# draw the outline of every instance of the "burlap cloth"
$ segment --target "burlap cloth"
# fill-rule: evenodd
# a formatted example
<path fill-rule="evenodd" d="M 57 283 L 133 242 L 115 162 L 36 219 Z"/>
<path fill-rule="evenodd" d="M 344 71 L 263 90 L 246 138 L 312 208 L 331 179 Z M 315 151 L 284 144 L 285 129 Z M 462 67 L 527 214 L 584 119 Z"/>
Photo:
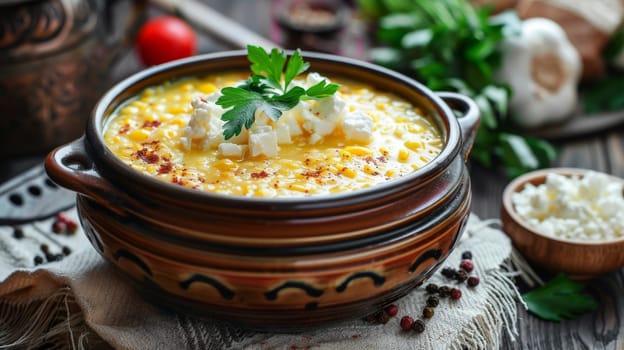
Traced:
<path fill-rule="evenodd" d="M 360 319 L 351 320 L 307 332 L 294 334 L 258 333 L 225 325 L 216 320 L 173 313 L 146 302 L 93 249 L 82 234 L 70 237 L 58 237 L 56 244 L 72 246 L 73 253 L 60 261 L 33 267 L 33 253 L 45 238 L 41 235 L 42 227 L 49 227 L 49 221 L 24 226 L 25 238 L 17 240 L 12 237 L 13 227 L 0 227 L 0 348 L 25 348 L 94 349 L 106 348 L 133 349 L 397 349 L 497 349 L 503 330 L 514 339 L 516 335 L 517 304 L 522 302 L 513 281 L 513 274 L 505 267 L 512 250 L 509 238 L 500 230 L 497 220 L 483 221 L 473 215 L 459 244 L 443 266 L 457 267 L 463 251 L 470 250 L 474 255 L 475 274 L 481 277 L 481 283 L 475 288 L 460 285 L 463 295 L 460 300 L 442 299 L 433 318 L 426 320 L 426 330 L 421 334 L 400 330 L 399 321 L 402 315 L 421 316 L 427 295 L 422 286 L 396 302 L 400 313 L 384 324 L 372 324 Z M 442 284 L 452 283 L 437 272 L 430 281 Z"/>

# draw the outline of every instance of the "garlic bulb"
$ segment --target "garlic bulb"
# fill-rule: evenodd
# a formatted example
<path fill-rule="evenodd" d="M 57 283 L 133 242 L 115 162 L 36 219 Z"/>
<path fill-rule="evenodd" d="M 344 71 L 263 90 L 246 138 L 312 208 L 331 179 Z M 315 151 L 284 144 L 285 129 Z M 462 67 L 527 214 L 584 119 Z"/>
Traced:
<path fill-rule="evenodd" d="M 577 50 L 571 43 L 562 28 L 554 21 L 544 18 L 532 18 L 522 21 L 521 32 L 516 35 L 507 35 L 502 43 L 503 61 L 500 68 L 496 73 L 496 78 L 500 83 L 507 84 L 511 87 L 512 91 L 510 106 L 511 117 L 514 123 L 525 128 L 532 128 L 562 121 L 572 114 L 578 100 L 577 87 L 582 71 L 581 59 Z"/>

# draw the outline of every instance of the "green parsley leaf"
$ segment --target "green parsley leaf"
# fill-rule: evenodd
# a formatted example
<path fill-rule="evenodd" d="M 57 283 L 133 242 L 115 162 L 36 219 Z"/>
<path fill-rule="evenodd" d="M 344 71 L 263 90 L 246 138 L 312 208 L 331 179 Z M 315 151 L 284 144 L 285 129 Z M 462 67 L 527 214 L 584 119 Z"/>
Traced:
<path fill-rule="evenodd" d="M 223 134 L 226 140 L 241 133 L 242 128 L 250 129 L 255 121 L 255 114 L 258 110 L 277 122 L 283 112 L 292 109 L 302 100 L 319 99 L 331 96 L 338 90 L 339 85 L 328 82 L 324 80 L 307 89 L 297 86 L 289 88 L 290 83 L 298 76 L 309 69 L 310 64 L 304 61 L 299 50 L 296 50 L 288 60 L 285 53 L 275 48 L 268 53 L 261 47 L 248 45 L 248 59 L 251 63 L 250 68 L 253 74 L 245 81 L 235 87 L 226 87 L 221 90 L 222 95 L 215 103 L 228 110 L 220 117 L 225 123 L 223 127 Z"/>
<path fill-rule="evenodd" d="M 299 50 L 296 50 L 289 60 L 284 77 L 284 90 L 286 90 L 291 82 L 297 75 L 301 74 L 307 70 L 310 66 L 310 64 L 305 62 L 301 56 Z"/>
<path fill-rule="evenodd" d="M 533 170 L 550 166 L 552 162 L 553 147 L 544 140 L 535 141 L 518 133 L 516 128 L 509 119 L 509 102 L 512 92 L 509 87 L 500 85 L 494 78 L 494 73 L 500 66 L 503 53 L 499 44 L 506 37 L 518 35 L 521 21 L 513 11 L 491 17 L 491 7 L 474 7 L 469 0 L 357 0 L 358 4 L 370 19 L 376 21 L 378 43 L 384 45 L 370 49 L 370 57 L 374 62 L 409 75 L 422 82 L 434 91 L 456 91 L 474 99 L 481 113 L 481 123 L 470 155 L 471 159 L 489 168 L 500 168 L 509 176 L 515 176 Z M 598 93 L 598 96 L 610 96 L 606 99 L 612 106 L 623 99 L 614 98 L 615 94 Z M 591 106 L 603 103 L 593 99 Z"/>
<path fill-rule="evenodd" d="M 579 282 L 570 280 L 565 274 L 560 273 L 547 283 L 541 287 L 524 294 L 522 297 L 527 305 L 530 312 L 545 320 L 559 322 L 562 318 L 571 319 L 584 313 L 595 310 L 598 306 L 597 301 L 590 295 L 581 293 L 584 288 L 584 284 Z"/>
<path fill-rule="evenodd" d="M 320 82 L 309 88 L 305 92 L 305 96 L 302 96 L 302 99 L 316 99 L 325 98 L 330 96 L 334 94 L 338 89 L 339 85 L 328 82 L 324 80 Z"/>

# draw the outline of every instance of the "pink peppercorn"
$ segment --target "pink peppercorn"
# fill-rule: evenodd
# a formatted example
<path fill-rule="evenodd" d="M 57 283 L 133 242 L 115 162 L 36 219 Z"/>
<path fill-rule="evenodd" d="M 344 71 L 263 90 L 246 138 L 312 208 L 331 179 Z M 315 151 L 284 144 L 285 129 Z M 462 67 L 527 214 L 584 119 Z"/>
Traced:
<path fill-rule="evenodd" d="M 467 259 L 463 259 L 465 260 L 462 260 L 459 266 L 460 268 L 461 269 L 467 272 L 471 272 L 474 268 L 474 264 L 472 260 Z"/>
<path fill-rule="evenodd" d="M 78 228 L 78 224 L 75 221 L 71 220 L 66 222 L 67 228 L 67 233 L 68 233 L 72 234 L 76 232 Z"/>
<path fill-rule="evenodd" d="M 52 226 L 52 231 L 55 233 L 60 234 L 65 232 L 67 228 L 67 226 L 65 222 L 59 221 L 55 221 Z"/>
<path fill-rule="evenodd" d="M 453 300 L 457 300 L 461 298 L 462 294 L 461 290 L 460 290 L 456 288 L 452 288 L 450 293 L 451 293 L 450 295 Z"/>
<path fill-rule="evenodd" d="M 399 309 L 398 308 L 395 304 L 390 304 L 392 305 L 388 305 L 384 310 L 387 315 L 391 317 L 395 316 L 398 312 Z"/>
<path fill-rule="evenodd" d="M 407 331 L 411 330 L 412 327 L 414 323 L 414 319 L 412 317 L 408 316 L 403 316 L 400 321 L 400 325 L 403 330 Z"/>

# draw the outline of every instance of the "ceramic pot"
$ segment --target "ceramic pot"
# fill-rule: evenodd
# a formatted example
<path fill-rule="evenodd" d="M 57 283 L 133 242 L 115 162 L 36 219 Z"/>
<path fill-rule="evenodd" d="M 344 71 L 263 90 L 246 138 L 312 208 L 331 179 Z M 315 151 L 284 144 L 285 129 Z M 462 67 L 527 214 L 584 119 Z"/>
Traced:
<path fill-rule="evenodd" d="M 142 0 L 118 0 L 114 1 L 96 0 L 7 0 L 0 3 L 0 158 L 30 154 L 45 154 L 58 145 L 71 141 L 83 133 L 89 113 L 96 102 L 111 85 L 109 77 L 111 66 L 125 49 L 144 16 Z"/>
<path fill-rule="evenodd" d="M 252 198 L 214 194 L 186 188 L 152 178 L 128 167 L 109 151 L 102 138 L 103 128 L 115 108 L 147 87 L 176 77 L 191 76 L 230 70 L 247 70 L 249 63 L 243 50 L 194 57 L 145 70 L 121 82 L 104 95 L 93 111 L 83 137 L 50 153 L 45 161 L 49 176 L 58 184 L 78 192 L 78 211 L 85 232 L 97 251 L 127 276 L 148 299 L 161 306 L 216 317 L 252 328 L 282 330 L 312 326 L 347 318 L 362 317 L 403 296 L 430 276 L 450 253 L 461 234 L 469 212 L 471 198 L 469 175 L 465 165 L 479 119 L 477 106 L 466 97 L 452 93 L 434 93 L 419 83 L 395 72 L 357 60 L 311 52 L 302 54 L 315 70 L 324 75 L 354 79 L 397 94 L 431 114 L 441 130 L 446 143 L 439 156 L 410 175 L 355 192 L 295 198 Z"/>

